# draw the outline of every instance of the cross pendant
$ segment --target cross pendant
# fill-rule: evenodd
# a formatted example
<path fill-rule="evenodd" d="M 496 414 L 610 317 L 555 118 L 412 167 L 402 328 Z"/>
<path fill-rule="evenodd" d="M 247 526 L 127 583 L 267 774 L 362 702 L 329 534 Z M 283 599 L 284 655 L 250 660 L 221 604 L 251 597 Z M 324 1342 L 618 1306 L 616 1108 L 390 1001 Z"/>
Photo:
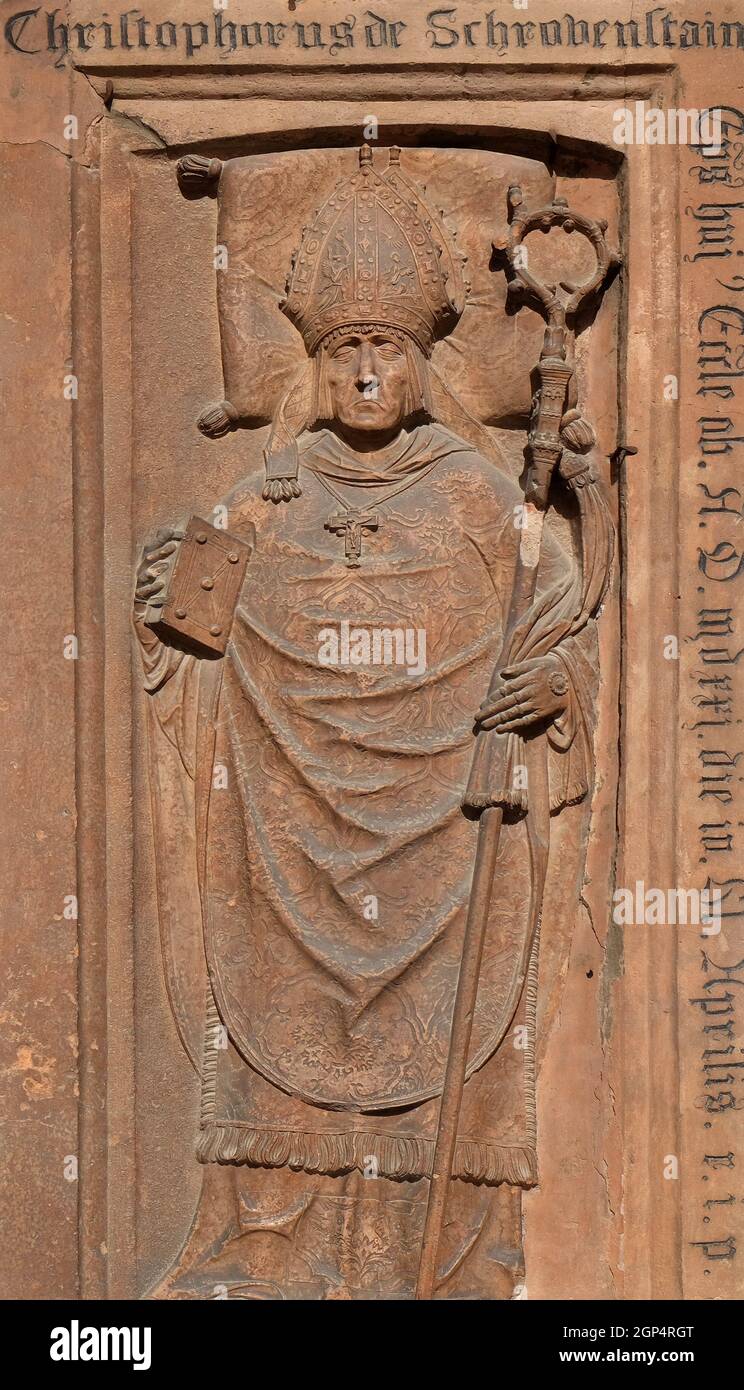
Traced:
<path fill-rule="evenodd" d="M 328 518 L 324 528 L 337 534 L 344 534 L 346 564 L 350 567 L 359 567 L 361 562 L 362 542 L 364 530 L 377 530 L 379 523 L 378 515 L 365 512 L 350 510 L 344 513 L 337 513 Z"/>

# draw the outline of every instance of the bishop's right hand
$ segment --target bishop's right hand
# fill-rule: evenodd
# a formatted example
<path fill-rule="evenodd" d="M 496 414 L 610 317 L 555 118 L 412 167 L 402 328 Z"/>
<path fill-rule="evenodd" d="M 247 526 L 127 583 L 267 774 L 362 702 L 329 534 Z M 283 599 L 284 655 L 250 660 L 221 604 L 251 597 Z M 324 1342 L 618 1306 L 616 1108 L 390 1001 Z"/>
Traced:
<path fill-rule="evenodd" d="M 151 608 L 162 608 L 166 598 L 172 572 L 180 544 L 185 534 L 185 526 L 160 528 L 151 541 L 145 543 L 141 560 L 137 570 L 134 600 L 136 605 L 141 604 Z"/>

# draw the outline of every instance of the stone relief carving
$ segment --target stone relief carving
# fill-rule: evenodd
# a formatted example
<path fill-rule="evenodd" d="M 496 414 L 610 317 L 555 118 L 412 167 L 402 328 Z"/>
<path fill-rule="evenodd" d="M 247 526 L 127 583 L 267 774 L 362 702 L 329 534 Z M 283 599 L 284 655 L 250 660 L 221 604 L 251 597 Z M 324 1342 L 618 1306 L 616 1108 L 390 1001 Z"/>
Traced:
<path fill-rule="evenodd" d="M 541 902 L 549 863 L 574 904 L 589 809 L 598 669 L 596 621 L 610 573 L 613 528 L 590 456 L 595 437 L 577 398 L 572 327 L 579 301 L 600 291 L 613 264 L 601 226 L 543 195 L 534 218 L 513 187 L 498 279 L 523 293 L 546 317 L 488 406 L 485 373 L 461 393 L 468 357 L 448 374 L 444 349 L 469 311 L 477 352 L 490 317 L 471 318 L 465 265 L 451 226 L 407 171 L 408 152 L 362 149 L 357 168 L 321 198 L 301 235 L 282 304 L 259 303 L 252 324 L 275 386 L 251 405 L 238 367 L 245 300 L 235 280 L 219 291 L 227 399 L 204 409 L 199 428 L 212 436 L 273 416 L 263 461 L 220 502 L 220 527 L 199 518 L 164 529 L 146 546 L 137 572 L 134 619 L 147 693 L 154 826 L 165 972 L 176 1025 L 201 1079 L 202 1119 L 196 1145 L 206 1173 L 200 1209 L 183 1251 L 153 1297 L 209 1297 L 218 1285 L 237 1298 L 348 1298 L 511 1298 L 523 1277 L 519 1193 L 540 1181 L 535 1107 L 536 1013 L 540 976 Z M 523 254 L 528 235 L 557 226 L 589 240 L 597 266 L 579 283 L 563 272 L 545 284 Z M 245 162 L 184 158 L 178 178 L 187 196 L 220 189 L 222 226 L 234 219 Z M 488 423 L 525 409 L 517 390 L 533 400 L 525 489 L 515 484 Z M 544 522 L 555 468 L 573 500 L 579 546 L 574 554 Z"/>

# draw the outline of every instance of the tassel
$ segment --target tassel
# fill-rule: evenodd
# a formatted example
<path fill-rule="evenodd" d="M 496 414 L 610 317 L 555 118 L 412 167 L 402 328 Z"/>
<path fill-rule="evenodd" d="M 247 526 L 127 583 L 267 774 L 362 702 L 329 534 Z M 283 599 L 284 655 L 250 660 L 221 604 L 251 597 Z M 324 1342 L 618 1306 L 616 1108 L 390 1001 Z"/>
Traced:
<path fill-rule="evenodd" d="M 272 452 L 270 447 L 264 452 L 266 479 L 262 494 L 263 499 L 277 504 L 283 501 L 288 502 L 302 494 L 298 480 L 299 458 L 296 442 L 292 441 L 283 448 Z"/>
<path fill-rule="evenodd" d="M 298 481 L 299 465 L 298 436 L 310 423 L 315 395 L 318 366 L 314 361 L 306 364 L 299 378 L 293 385 L 280 403 L 264 455 L 266 479 L 262 494 L 264 500 L 277 504 L 290 501 L 303 495 Z"/>
<path fill-rule="evenodd" d="M 197 427 L 206 437 L 214 439 L 220 438 L 235 429 L 239 419 L 238 411 L 227 401 L 222 401 L 206 408 L 202 411 L 197 420 Z"/>

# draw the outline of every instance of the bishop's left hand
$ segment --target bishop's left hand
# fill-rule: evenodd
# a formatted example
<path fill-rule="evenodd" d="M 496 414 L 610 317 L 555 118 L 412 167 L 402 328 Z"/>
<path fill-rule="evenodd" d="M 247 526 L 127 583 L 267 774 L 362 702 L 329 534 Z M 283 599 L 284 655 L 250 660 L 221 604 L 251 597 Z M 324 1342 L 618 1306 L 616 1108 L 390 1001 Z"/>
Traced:
<path fill-rule="evenodd" d="M 495 729 L 500 733 L 520 732 L 537 722 L 554 719 L 566 711 L 570 698 L 569 681 L 562 664 L 556 656 L 549 655 L 517 663 L 500 671 L 500 682 L 496 690 L 484 700 L 476 715 L 477 731 Z"/>

